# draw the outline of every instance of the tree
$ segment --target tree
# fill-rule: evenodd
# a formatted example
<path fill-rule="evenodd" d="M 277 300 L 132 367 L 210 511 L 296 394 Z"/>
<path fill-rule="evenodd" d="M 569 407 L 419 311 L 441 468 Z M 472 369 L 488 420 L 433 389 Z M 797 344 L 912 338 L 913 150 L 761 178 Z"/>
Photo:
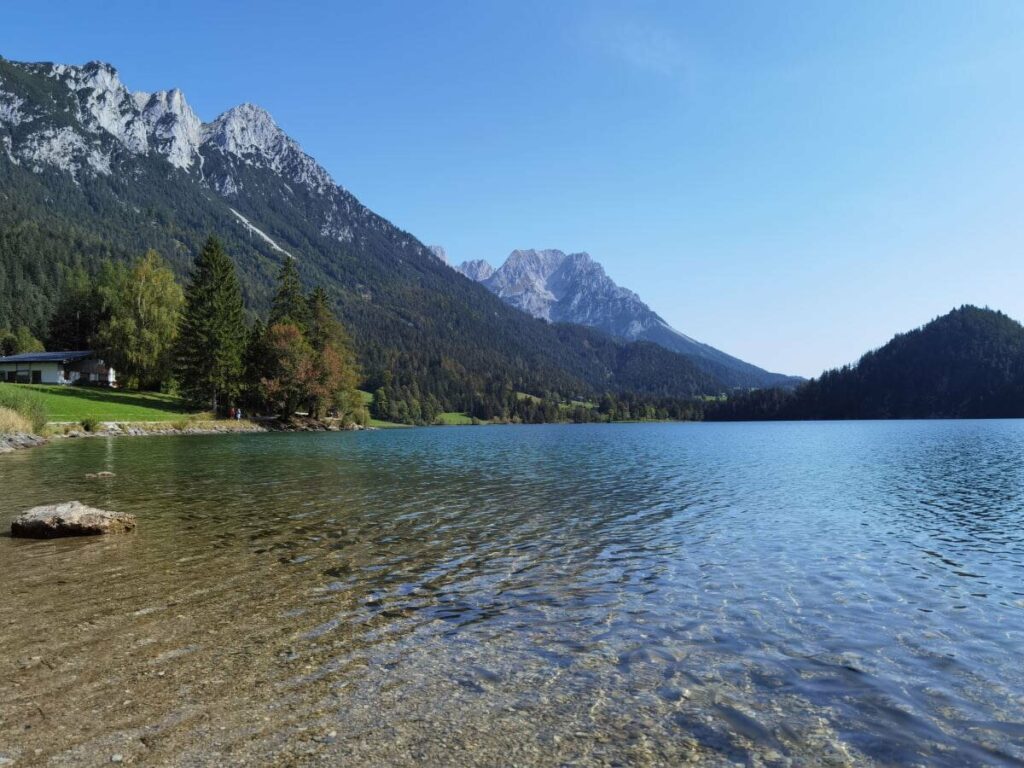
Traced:
<path fill-rule="evenodd" d="M 388 420 L 390 416 L 390 402 L 385 389 L 381 387 L 374 392 L 373 407 L 373 415 L 377 418 L 383 420 Z"/>
<path fill-rule="evenodd" d="M 16 348 L 13 354 L 44 351 L 45 347 L 38 339 L 34 337 L 30 329 L 23 325 L 18 327 L 14 335 Z"/>
<path fill-rule="evenodd" d="M 97 290 L 102 304 L 103 318 L 95 334 L 95 346 L 108 364 L 120 372 L 129 385 L 142 388 L 157 387 L 169 379 L 172 370 L 173 352 L 184 294 L 171 271 L 155 251 L 150 250 L 130 267 L 109 262 L 104 265 Z"/>
<path fill-rule="evenodd" d="M 331 309 L 327 295 L 323 288 L 317 287 L 308 298 L 308 330 L 306 337 L 312 349 L 314 370 L 312 387 L 308 395 L 310 415 L 319 419 L 325 407 L 336 410 L 341 417 L 351 417 L 366 410 L 361 396 L 356 389 L 359 377 L 355 356 L 350 339 Z"/>
<path fill-rule="evenodd" d="M 59 300 L 49 323 L 48 332 L 48 347 L 53 350 L 84 350 L 89 349 L 103 319 L 103 303 L 95 282 L 80 265 L 73 268 L 64 267 L 63 278 L 63 287 Z"/>
<path fill-rule="evenodd" d="M 244 310 L 240 288 L 234 264 L 217 239 L 211 236 L 206 242 L 196 260 L 190 282 L 185 294 L 185 309 L 181 319 L 176 368 L 182 392 L 193 403 L 207 403 L 214 412 L 239 392 L 243 377 L 242 357 L 248 336 L 244 321 Z"/>
<path fill-rule="evenodd" d="M 18 339 L 16 335 L 6 328 L 0 331 L 0 356 L 5 356 L 12 355 L 17 353 Z"/>
<path fill-rule="evenodd" d="M 297 325 L 290 323 L 278 323 L 270 326 L 265 335 L 264 345 L 267 356 L 267 369 L 261 380 L 261 393 L 266 402 L 274 407 L 283 418 L 290 417 L 315 389 L 316 375 L 313 350 Z"/>
<path fill-rule="evenodd" d="M 269 355 L 266 345 L 266 328 L 258 318 L 249 330 L 242 361 L 243 372 L 242 377 L 242 402 L 250 411 L 262 411 L 266 404 L 262 395 L 261 384 L 262 378 L 269 367 Z"/>
<path fill-rule="evenodd" d="M 284 262 L 278 276 L 278 288 L 272 304 L 269 316 L 268 325 L 283 324 L 294 324 L 304 333 L 308 328 L 308 304 L 304 294 L 294 259 L 287 257 Z"/>

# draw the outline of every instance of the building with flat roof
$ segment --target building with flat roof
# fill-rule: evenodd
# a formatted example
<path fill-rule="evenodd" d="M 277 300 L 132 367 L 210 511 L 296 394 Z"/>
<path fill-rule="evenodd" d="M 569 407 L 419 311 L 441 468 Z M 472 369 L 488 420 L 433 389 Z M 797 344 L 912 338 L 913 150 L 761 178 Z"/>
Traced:
<path fill-rule="evenodd" d="M 12 383 L 54 384 L 58 385 L 81 384 L 112 387 L 116 386 L 116 378 L 115 371 L 108 367 L 93 351 L 68 351 L 64 352 L 32 352 L 0 357 L 0 381 Z"/>

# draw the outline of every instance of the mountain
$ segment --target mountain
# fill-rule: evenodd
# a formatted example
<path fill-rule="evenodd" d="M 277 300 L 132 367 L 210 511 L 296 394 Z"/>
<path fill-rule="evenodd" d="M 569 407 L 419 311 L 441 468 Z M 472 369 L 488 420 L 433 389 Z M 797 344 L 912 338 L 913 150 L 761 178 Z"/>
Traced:
<path fill-rule="evenodd" d="M 282 260 L 294 257 L 305 285 L 323 285 L 354 339 L 369 387 L 386 387 L 408 400 L 434 398 L 445 410 L 463 410 L 484 395 L 500 400 L 508 390 L 587 398 L 610 390 L 679 398 L 722 391 L 723 383 L 690 360 L 652 345 L 629 345 L 594 330 L 546 324 L 516 310 L 446 266 L 437 252 L 364 206 L 284 132 L 269 113 L 253 104 L 241 104 L 204 124 L 178 89 L 151 93 L 128 91 L 113 66 L 95 61 L 80 67 L 45 63 L 26 64 L 0 59 L 0 328 L 25 324 L 41 337 L 64 280 L 64 268 L 77 265 L 94 272 L 104 259 L 131 259 L 154 247 L 183 278 L 207 234 L 217 233 L 236 262 L 250 313 L 265 313 Z"/>
<path fill-rule="evenodd" d="M 472 260 L 462 262 L 456 269 L 462 274 L 475 282 L 483 282 L 493 275 L 495 270 L 486 260 Z"/>
<path fill-rule="evenodd" d="M 965 305 L 913 331 L 898 335 L 882 347 L 863 356 L 856 364 L 829 371 L 792 391 L 764 390 L 733 398 L 710 411 L 706 418 L 722 420 L 799 419 L 971 418 L 1024 417 L 1024 326 L 1000 312 Z"/>
<path fill-rule="evenodd" d="M 554 322 L 574 323 L 598 329 L 615 337 L 630 341 L 649 341 L 690 358 L 730 388 L 739 388 L 793 385 L 798 379 L 766 371 L 729 355 L 677 331 L 644 303 L 637 294 L 616 284 L 587 253 L 567 253 L 557 250 L 514 250 L 497 270 L 484 260 L 465 262 L 456 269 L 471 279 L 481 283 L 509 304 L 537 317 Z"/>

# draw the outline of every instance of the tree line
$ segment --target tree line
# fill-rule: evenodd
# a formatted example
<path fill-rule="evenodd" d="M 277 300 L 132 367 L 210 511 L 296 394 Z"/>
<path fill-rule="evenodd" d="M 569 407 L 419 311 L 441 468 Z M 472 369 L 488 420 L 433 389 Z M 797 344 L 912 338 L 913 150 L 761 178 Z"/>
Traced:
<path fill-rule="evenodd" d="M 49 321 L 46 347 L 52 350 L 94 349 L 117 373 L 127 387 L 178 392 L 188 403 L 220 414 L 232 407 L 287 417 L 303 412 L 314 418 L 335 416 L 348 422 L 365 423 L 368 417 L 357 387 L 360 376 L 351 340 L 331 309 L 326 292 L 321 287 L 304 294 L 293 259 L 286 259 L 279 272 L 277 289 L 268 318 L 247 324 L 242 292 L 233 262 L 215 236 L 208 239 L 198 255 L 185 288 L 159 254 L 151 250 L 130 264 L 105 260 L 96 276 L 79 267 L 66 269 L 63 290 Z M 0 329 L 0 352 L 6 355 L 45 349 L 24 325 L 13 331 Z"/>
<path fill-rule="evenodd" d="M 1018 418 L 1024 416 L 1024 326 L 1000 312 L 971 306 L 963 306 L 915 330 L 897 335 L 887 344 L 862 356 L 856 364 L 832 369 L 792 390 L 766 389 L 742 394 L 713 405 L 704 416 L 709 420 L 816 420 L 942 418 Z"/>

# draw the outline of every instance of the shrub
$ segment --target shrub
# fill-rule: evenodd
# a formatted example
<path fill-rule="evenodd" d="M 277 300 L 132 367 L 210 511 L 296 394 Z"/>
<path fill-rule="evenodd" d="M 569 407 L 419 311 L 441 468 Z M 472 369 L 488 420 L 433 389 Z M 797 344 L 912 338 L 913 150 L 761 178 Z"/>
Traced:
<path fill-rule="evenodd" d="M 85 432 L 95 432 L 99 428 L 101 423 L 98 419 L 91 417 L 85 417 L 80 423 Z"/>
<path fill-rule="evenodd" d="M 8 434 L 31 433 L 33 429 L 32 424 L 29 420 L 17 412 L 9 408 L 4 407 L 0 407 L 0 434 Z"/>
<path fill-rule="evenodd" d="M 0 385 L 0 407 L 14 412 L 27 420 L 30 426 L 28 431 L 40 433 L 48 420 L 46 409 L 41 399 L 33 392 L 21 389 L 16 385 Z"/>

